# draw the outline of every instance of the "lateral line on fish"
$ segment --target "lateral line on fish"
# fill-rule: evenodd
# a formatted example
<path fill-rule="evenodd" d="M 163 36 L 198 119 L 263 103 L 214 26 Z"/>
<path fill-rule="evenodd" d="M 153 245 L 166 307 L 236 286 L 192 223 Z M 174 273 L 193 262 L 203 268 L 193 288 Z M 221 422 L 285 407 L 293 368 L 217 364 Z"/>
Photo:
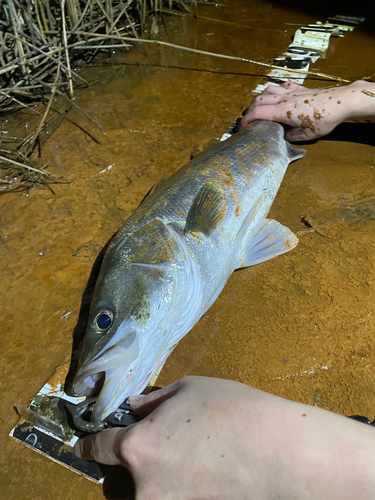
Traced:
<path fill-rule="evenodd" d="M 167 270 L 171 268 L 172 267 L 171 264 L 167 263 L 157 264 L 146 263 L 136 262 L 130 262 L 129 265 L 132 266 L 138 266 L 143 267 L 160 270 Z"/>

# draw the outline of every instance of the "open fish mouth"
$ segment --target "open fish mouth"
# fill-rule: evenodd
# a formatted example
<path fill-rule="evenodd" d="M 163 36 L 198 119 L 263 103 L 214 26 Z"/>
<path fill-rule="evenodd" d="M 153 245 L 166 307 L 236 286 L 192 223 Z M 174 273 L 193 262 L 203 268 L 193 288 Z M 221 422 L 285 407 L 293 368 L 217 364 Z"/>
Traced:
<path fill-rule="evenodd" d="M 98 395 L 95 405 L 91 414 L 91 421 L 97 424 L 103 422 L 115 412 L 120 405 L 130 396 L 140 394 L 145 388 L 155 374 L 163 366 L 164 362 L 167 357 L 168 351 L 165 351 L 162 357 L 164 361 L 156 360 L 153 357 L 149 358 L 147 363 L 143 362 L 141 366 L 137 366 L 138 358 L 129 366 L 114 368 L 96 372 L 89 368 L 77 374 L 73 385 L 74 391 L 77 395 L 84 396 L 89 396 Z"/>
<path fill-rule="evenodd" d="M 105 371 L 91 374 L 84 374 L 80 376 L 76 375 L 73 385 L 74 394 L 79 397 L 86 396 L 95 396 L 99 393 L 102 388 L 104 384 L 105 378 Z"/>
<path fill-rule="evenodd" d="M 88 367 L 84 371 L 77 373 L 73 384 L 73 388 L 76 395 L 81 396 L 98 396 L 91 418 L 92 422 L 102 422 L 114 412 L 123 401 L 125 397 L 130 396 L 131 386 L 134 386 L 132 379 L 133 366 L 129 366 L 110 369 L 103 371 L 95 371 L 94 367 Z"/>
<path fill-rule="evenodd" d="M 111 342 L 93 358 L 84 361 L 77 371 L 73 383 L 73 391 L 78 396 L 91 396 L 99 394 L 98 399 L 93 412 L 92 418 L 102 421 L 114 411 L 124 399 L 124 385 L 127 385 L 131 379 L 139 354 L 139 348 L 138 335 L 136 331 L 132 331 L 120 339 L 116 342 Z"/>
<path fill-rule="evenodd" d="M 104 422 L 128 397 L 141 393 L 147 385 L 160 364 L 151 359 L 149 363 L 142 364 L 142 369 L 137 372 L 137 359 L 130 367 L 128 366 L 88 375 L 84 374 L 81 378 L 77 378 L 74 385 L 74 390 L 77 394 L 79 390 L 81 396 L 90 396 L 98 394 L 91 416 L 91 421 L 97 423 Z"/>

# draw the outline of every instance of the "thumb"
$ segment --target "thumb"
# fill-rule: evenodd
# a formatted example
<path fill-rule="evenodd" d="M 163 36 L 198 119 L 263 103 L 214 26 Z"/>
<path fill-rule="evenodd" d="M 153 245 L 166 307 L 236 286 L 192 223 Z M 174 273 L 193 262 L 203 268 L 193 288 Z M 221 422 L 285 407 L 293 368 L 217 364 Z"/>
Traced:
<path fill-rule="evenodd" d="M 130 405 L 135 412 L 140 416 L 144 418 L 151 413 L 160 405 L 165 401 L 174 396 L 179 391 L 181 386 L 179 382 L 176 382 L 162 389 L 154 391 L 147 395 L 143 395 L 131 396 L 129 400 Z"/>
<path fill-rule="evenodd" d="M 108 465 L 121 465 L 123 464 L 120 451 L 120 444 L 127 431 L 123 428 L 114 428 L 105 430 L 92 434 L 78 440 L 74 447 L 74 452 L 77 457 L 86 460 L 93 460 L 100 463 Z"/>

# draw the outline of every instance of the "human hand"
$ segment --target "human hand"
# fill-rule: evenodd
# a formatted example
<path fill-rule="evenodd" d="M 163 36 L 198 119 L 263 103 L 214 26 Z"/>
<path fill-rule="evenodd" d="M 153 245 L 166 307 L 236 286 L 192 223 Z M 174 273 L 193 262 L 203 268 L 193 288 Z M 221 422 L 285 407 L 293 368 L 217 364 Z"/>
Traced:
<path fill-rule="evenodd" d="M 359 118 L 365 116 L 375 116 L 375 98 L 362 92 L 367 89 L 371 93 L 375 92 L 375 84 L 361 81 L 357 81 L 347 86 L 315 89 L 309 89 L 292 82 L 287 82 L 279 86 L 269 85 L 266 90 L 256 97 L 244 116 L 241 123 L 241 127 L 245 127 L 250 122 L 257 119 L 273 120 L 293 127 L 286 131 L 285 138 L 291 142 L 312 140 L 324 136 L 333 130 L 337 125 L 350 118 Z"/>
<path fill-rule="evenodd" d="M 136 488 L 136 500 L 176 500 L 223 499 L 234 498 L 238 500 L 317 500 L 325 497 L 333 500 L 372 499 L 375 486 L 375 464 L 373 454 L 375 431 L 367 426 L 317 408 L 288 401 L 233 381 L 201 377 L 188 377 L 146 396 L 130 398 L 131 407 L 145 419 L 127 428 L 107 430 L 80 440 L 75 449 L 77 456 L 111 465 L 122 464 L 132 473 Z"/>
<path fill-rule="evenodd" d="M 269 456 L 269 450 L 261 435 L 256 436 L 256 459 L 250 468 L 245 465 L 247 451 L 252 449 L 251 445 L 244 448 L 244 440 L 250 443 L 255 439 L 249 435 L 249 429 L 253 428 L 252 435 L 257 427 L 255 421 L 252 427 L 251 413 L 256 419 L 257 409 L 252 410 L 251 405 L 262 401 L 265 394 L 238 382 L 202 377 L 187 377 L 167 387 L 144 396 L 130 398 L 131 407 L 144 419 L 137 424 L 125 429 L 111 429 L 87 437 L 80 441 L 75 450 L 78 456 L 111 465 L 121 464 L 129 470 L 133 477 L 136 487 L 136 498 L 140 500 L 146 499 L 181 500 L 205 498 L 247 498 L 249 488 L 258 494 L 253 498 L 266 498 L 270 493 L 270 485 L 264 478 L 264 471 L 273 475 L 274 458 Z M 249 399 L 249 392 L 255 395 Z"/>

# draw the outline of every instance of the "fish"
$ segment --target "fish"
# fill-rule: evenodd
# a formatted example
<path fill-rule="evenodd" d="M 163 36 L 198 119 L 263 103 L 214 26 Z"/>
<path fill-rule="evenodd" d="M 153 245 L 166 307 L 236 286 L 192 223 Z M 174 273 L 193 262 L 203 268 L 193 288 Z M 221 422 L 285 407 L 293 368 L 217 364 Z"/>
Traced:
<path fill-rule="evenodd" d="M 228 139 L 204 151 L 167 179 L 163 179 L 153 187 L 140 205 L 119 230 L 107 248 L 94 290 L 89 319 L 78 366 L 73 382 L 73 391 L 78 396 L 90 396 L 99 391 L 91 417 L 92 423 L 104 422 L 128 396 L 140 394 L 159 371 L 177 344 L 192 328 L 216 300 L 233 272 L 238 269 L 258 264 L 289 251 L 297 245 L 298 239 L 290 229 L 267 217 L 289 163 L 304 156 L 306 150 L 293 148 L 284 138 L 284 127 L 277 122 L 256 120 Z"/>

